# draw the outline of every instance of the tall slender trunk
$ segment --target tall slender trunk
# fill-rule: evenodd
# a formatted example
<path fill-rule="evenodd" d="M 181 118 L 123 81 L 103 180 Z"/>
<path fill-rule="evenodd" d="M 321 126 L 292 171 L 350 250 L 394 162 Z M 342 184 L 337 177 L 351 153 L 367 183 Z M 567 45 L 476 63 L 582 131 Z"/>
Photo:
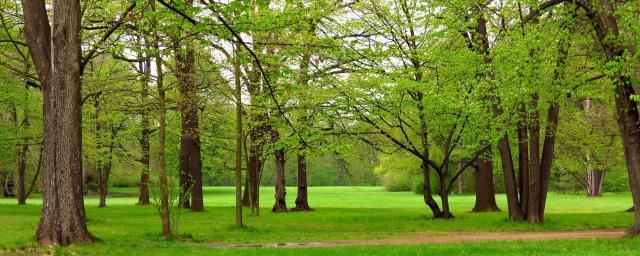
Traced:
<path fill-rule="evenodd" d="M 28 139 L 24 139 L 24 144 L 23 142 L 22 148 L 19 153 L 19 162 L 17 175 L 18 181 L 18 190 L 17 194 L 18 204 L 22 205 L 26 204 L 26 192 L 25 185 L 26 163 L 26 159 L 29 148 Z M 25 117 L 25 122 L 28 126 L 28 119 L 29 118 Z"/>
<path fill-rule="evenodd" d="M 509 216 L 510 220 L 518 221 L 524 219 L 523 215 L 518 198 L 518 194 L 514 169 L 513 164 L 511 151 L 507 134 L 505 133 L 498 143 L 498 147 L 500 155 L 504 178 L 505 187 L 505 191 L 507 198 Z"/>
<path fill-rule="evenodd" d="M 277 148 L 274 150 L 275 162 L 276 166 L 275 171 L 276 176 L 275 183 L 275 201 L 274 205 L 272 209 L 273 212 L 287 212 L 288 210 L 286 204 L 286 193 L 285 162 L 285 155 L 284 150 L 276 145 L 280 137 L 279 132 L 273 129 L 271 133 L 273 145 Z"/>
<path fill-rule="evenodd" d="M 292 208 L 292 211 L 312 211 L 313 209 L 309 206 L 308 201 L 307 167 L 306 162 L 306 157 L 303 152 L 299 151 L 297 155 L 297 196 L 295 201 L 296 205 L 295 208 Z"/>
<path fill-rule="evenodd" d="M 235 184 L 236 206 L 235 217 L 236 227 L 242 227 L 243 223 L 242 216 L 242 159 L 243 137 L 242 116 L 242 97 L 240 77 L 241 76 L 239 59 L 238 54 L 238 45 L 236 44 L 234 55 L 234 76 L 236 108 L 236 139 Z M 253 210 L 253 203 L 252 205 L 252 212 Z"/>
<path fill-rule="evenodd" d="M 45 166 L 44 177 L 43 207 L 36 235 L 37 242 L 42 246 L 68 245 L 72 242 L 83 243 L 93 242 L 95 239 L 87 229 L 82 190 L 82 149 L 80 92 L 81 88 L 80 69 L 80 0 L 55 0 L 51 3 L 53 20 L 50 27 L 44 0 L 23 0 L 22 5 L 25 22 L 25 32 L 27 43 L 43 89 Z"/>
<path fill-rule="evenodd" d="M 529 158 L 528 137 L 527 124 L 526 126 L 527 116 L 526 105 L 523 103 L 521 103 L 519 108 L 520 118 L 517 123 L 518 152 L 519 184 L 519 200 L 520 208 L 524 218 L 526 218 L 527 213 L 528 209 L 529 195 Z"/>
<path fill-rule="evenodd" d="M 432 196 L 430 180 L 429 149 L 428 138 L 426 121 L 423 112 L 424 108 L 423 106 L 422 99 L 423 95 L 419 91 L 418 96 L 418 106 L 420 121 L 420 137 L 422 149 L 422 161 L 421 168 L 422 166 L 423 186 L 423 199 L 425 204 L 429 207 L 433 214 L 434 218 L 441 218 L 445 217 L 445 216 Z"/>
<path fill-rule="evenodd" d="M 148 104 L 149 92 L 149 84 L 151 77 L 151 59 L 148 53 L 144 53 L 145 58 L 144 63 L 140 63 L 140 69 L 143 70 L 143 75 L 141 83 L 141 96 L 142 102 L 141 119 L 140 123 L 141 127 L 140 141 L 141 151 L 141 162 L 143 166 L 140 176 L 139 197 L 137 204 L 142 206 L 150 204 L 149 185 L 150 157 L 150 143 L 149 139 L 150 135 L 150 128 Z M 149 40 L 145 39 L 144 40 L 145 49 L 150 49 Z M 142 53 L 139 57 L 143 57 Z"/>
<path fill-rule="evenodd" d="M 153 46 L 155 54 L 155 60 L 157 76 L 156 78 L 158 94 L 159 127 L 158 131 L 159 135 L 159 166 L 160 204 L 160 209 L 162 224 L 162 234 L 166 237 L 172 236 L 170 220 L 168 181 L 166 170 L 165 154 L 166 128 L 166 114 L 165 91 L 163 83 L 162 56 L 161 58 L 159 43 L 160 39 L 158 31 L 158 23 L 157 18 L 154 17 L 151 22 L 153 31 Z M 156 10 L 155 5 L 155 1 L 150 1 L 152 10 Z"/>

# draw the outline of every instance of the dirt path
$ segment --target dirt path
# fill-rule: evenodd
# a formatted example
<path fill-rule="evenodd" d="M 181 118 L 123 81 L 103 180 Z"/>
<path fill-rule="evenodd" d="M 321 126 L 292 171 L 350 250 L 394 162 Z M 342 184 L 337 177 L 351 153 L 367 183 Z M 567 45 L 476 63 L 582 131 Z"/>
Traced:
<path fill-rule="evenodd" d="M 228 248 L 251 247 L 283 247 L 287 248 L 304 247 L 324 247 L 347 246 L 370 245 L 392 245 L 415 244 L 432 244 L 451 243 L 474 242 L 501 241 L 528 240 L 579 239 L 610 238 L 621 238 L 626 234 L 624 229 L 600 229 L 598 230 L 574 231 L 525 232 L 455 232 L 444 235 L 436 235 L 419 233 L 404 237 L 380 239 L 368 240 L 353 240 L 314 242 L 284 243 L 256 243 L 234 244 L 212 244 L 210 248 Z"/>

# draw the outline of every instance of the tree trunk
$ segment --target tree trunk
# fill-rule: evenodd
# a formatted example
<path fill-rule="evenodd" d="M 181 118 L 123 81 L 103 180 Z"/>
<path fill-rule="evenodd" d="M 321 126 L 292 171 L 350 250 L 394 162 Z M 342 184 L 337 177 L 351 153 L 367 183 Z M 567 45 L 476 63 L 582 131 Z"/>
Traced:
<path fill-rule="evenodd" d="M 32 58 L 41 84 L 43 88 L 45 157 L 43 207 L 40 221 L 36 234 L 36 240 L 42 246 L 68 245 L 72 242 L 81 243 L 93 242 L 95 238 L 90 234 L 87 228 L 82 191 L 81 114 L 80 92 L 81 86 L 80 71 L 80 0 L 56 0 L 52 2 L 53 18 L 52 22 L 53 30 L 49 25 L 45 3 L 41 0 L 23 0 L 22 4 L 25 21 L 25 33 Z"/>
<path fill-rule="evenodd" d="M 605 172 L 600 170 L 597 170 L 593 169 L 589 164 L 587 171 L 587 196 L 590 197 L 598 197 L 602 196 L 602 184 L 604 180 L 604 176 Z"/>
<path fill-rule="evenodd" d="M 541 222 L 541 218 L 539 214 L 540 196 L 540 183 L 541 179 L 540 164 L 540 139 L 539 116 L 537 110 L 534 110 L 529 121 L 529 167 L 529 197 L 526 215 L 527 220 L 532 223 L 537 223 Z M 533 109 L 537 109 L 538 105 L 538 94 L 533 95 L 532 105 Z"/>
<path fill-rule="evenodd" d="M 146 54 L 144 63 L 140 63 L 140 69 L 144 72 L 142 81 L 141 96 L 143 104 L 141 112 L 141 135 L 140 139 L 141 153 L 141 162 L 143 166 L 141 171 L 139 193 L 139 197 L 137 205 L 141 206 L 150 204 L 149 185 L 150 155 L 150 143 L 149 138 L 150 134 L 149 109 L 148 111 L 149 86 L 148 86 L 151 76 L 151 57 Z M 146 50 L 151 48 L 146 38 L 144 43 Z"/>
<path fill-rule="evenodd" d="M 25 184 L 26 162 L 26 158 L 29 147 L 28 142 L 26 138 L 19 154 L 19 161 L 17 177 L 18 179 L 18 190 L 17 197 L 19 206 L 26 204 L 26 193 Z M 28 124 L 28 119 L 25 118 L 25 120 Z"/>
<path fill-rule="evenodd" d="M 506 134 L 499 140 L 498 147 L 500 155 L 504 178 L 505 187 L 505 191 L 507 198 L 509 216 L 510 220 L 517 221 L 523 220 L 523 215 L 518 198 L 518 193 L 516 183 L 515 175 L 513 166 L 512 157 L 507 134 Z"/>
<path fill-rule="evenodd" d="M 491 154 L 488 154 L 487 158 L 480 157 L 474 162 L 473 166 L 475 170 L 476 184 L 476 196 L 475 205 L 471 212 L 491 212 L 500 211 L 497 205 L 495 200 L 495 196 L 493 174 L 493 161 L 489 158 Z"/>
<path fill-rule="evenodd" d="M 155 16 L 152 20 L 153 38 L 154 36 L 153 46 L 155 53 L 155 60 L 157 76 L 156 80 L 157 84 L 158 95 L 159 127 L 158 131 L 159 135 L 159 165 L 160 205 L 160 209 L 162 224 L 162 233 L 164 237 L 172 236 L 170 220 L 169 199 L 168 184 L 168 180 L 166 171 L 165 154 L 166 126 L 166 115 L 165 90 L 163 84 L 162 59 L 159 44 L 160 39 L 158 34 L 158 22 Z M 150 1 L 152 10 L 156 10 L 155 5 L 155 1 Z"/>
<path fill-rule="evenodd" d="M 439 194 L 440 194 L 442 205 L 442 215 L 438 217 L 440 218 L 449 219 L 454 218 L 450 210 L 449 203 L 449 194 L 447 190 L 447 181 L 446 176 L 448 175 L 442 175 L 439 182 L 440 186 Z M 448 164 L 445 164 L 446 168 L 448 168 Z"/>
<path fill-rule="evenodd" d="M 275 187 L 275 202 L 271 212 L 287 212 L 286 199 L 286 194 L 285 163 L 285 156 L 284 149 L 280 148 L 276 145 L 279 139 L 279 132 L 274 130 L 272 132 L 272 139 L 273 143 L 276 148 L 274 151 L 276 168 L 275 169 L 276 176 Z"/>
<path fill-rule="evenodd" d="M 525 104 L 521 103 L 519 108 L 519 112 L 521 116 L 516 125 L 517 127 L 518 149 L 519 185 L 519 202 L 521 213 L 524 215 L 523 218 L 526 218 L 527 213 L 528 209 L 529 195 L 529 163 L 528 134 L 526 122 L 527 113 Z"/>
<path fill-rule="evenodd" d="M 243 223 L 242 208 L 242 154 L 243 143 L 242 110 L 242 97 L 240 77 L 241 76 L 239 59 L 238 54 L 238 45 L 236 44 L 234 55 L 234 74 L 235 92 L 236 122 L 236 139 L 235 184 L 236 207 L 235 216 L 236 227 L 242 227 Z M 253 204 L 251 204 L 252 210 L 253 212 Z"/>
<path fill-rule="evenodd" d="M 194 51 L 192 47 L 187 47 L 183 54 L 181 49 L 177 50 L 176 58 L 178 67 L 177 75 L 180 85 L 180 99 L 179 104 L 181 112 L 181 122 L 182 128 L 180 150 L 180 180 L 182 189 L 180 198 L 182 207 L 191 209 L 191 211 L 203 211 L 204 209 L 202 194 L 201 163 L 198 112 L 197 85 L 195 84 L 194 55 Z M 191 194 L 191 204 L 190 206 L 188 195 Z"/>
<path fill-rule="evenodd" d="M 295 208 L 292 208 L 292 211 L 313 211 L 313 209 L 309 206 L 308 202 L 307 179 L 307 173 L 306 156 L 302 152 L 298 152 L 297 157 L 297 197 L 295 202 L 296 204 Z"/>

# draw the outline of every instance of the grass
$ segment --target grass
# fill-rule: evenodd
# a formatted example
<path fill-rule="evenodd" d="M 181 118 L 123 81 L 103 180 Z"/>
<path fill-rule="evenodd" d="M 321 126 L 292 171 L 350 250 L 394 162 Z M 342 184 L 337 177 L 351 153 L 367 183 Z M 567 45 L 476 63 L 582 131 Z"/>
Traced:
<path fill-rule="evenodd" d="M 97 209 L 97 198 L 86 198 L 86 206 L 89 230 L 102 241 L 89 245 L 77 245 L 57 250 L 62 254 L 74 252 L 81 254 L 140 255 L 179 255 L 202 254 L 235 255 L 275 254 L 282 255 L 324 255 L 328 253 L 364 255 L 371 254 L 394 255 L 411 255 L 426 251 L 438 254 L 448 252 L 456 254 L 476 254 L 481 251 L 487 255 L 525 252 L 530 255 L 566 254 L 577 250 L 613 254 L 629 254 L 640 249 L 636 239 L 606 240 L 596 243 L 590 240 L 541 242 L 518 242 L 467 244 L 385 246 L 284 249 L 280 248 L 240 249 L 211 249 L 206 246 L 212 243 L 280 242 L 320 241 L 387 238 L 405 235 L 411 232 L 421 232 L 441 234 L 456 231 L 487 231 L 576 230 L 603 228 L 621 228 L 629 226 L 633 219 L 632 214 L 623 212 L 631 205 L 630 193 L 607 194 L 601 198 L 587 198 L 582 195 L 563 195 L 551 194 L 547 205 L 546 222 L 540 225 L 510 222 L 506 217 L 506 201 L 504 195 L 496 196 L 503 212 L 476 214 L 468 212 L 474 205 L 474 195 L 459 195 L 451 197 L 451 206 L 456 219 L 450 220 L 433 220 L 422 202 L 422 197 L 409 192 L 385 192 L 379 187 L 310 187 L 310 203 L 317 211 L 276 214 L 269 211 L 273 201 L 273 188 L 264 188 L 261 193 L 261 216 L 257 217 L 245 215 L 246 228 L 238 229 L 234 228 L 234 189 L 229 187 L 207 187 L 205 191 L 206 212 L 200 213 L 183 212 L 179 232 L 186 241 L 167 241 L 160 237 L 160 222 L 155 208 L 134 206 L 137 198 L 135 189 L 112 189 L 114 196 L 107 200 L 108 208 Z M 33 237 L 38 222 L 41 200 L 33 197 L 25 206 L 17 206 L 15 199 L 0 199 L 0 230 L 4 231 L 0 239 L 0 248 L 34 248 Z M 295 188 L 288 188 L 288 206 L 293 207 L 295 198 Z"/>

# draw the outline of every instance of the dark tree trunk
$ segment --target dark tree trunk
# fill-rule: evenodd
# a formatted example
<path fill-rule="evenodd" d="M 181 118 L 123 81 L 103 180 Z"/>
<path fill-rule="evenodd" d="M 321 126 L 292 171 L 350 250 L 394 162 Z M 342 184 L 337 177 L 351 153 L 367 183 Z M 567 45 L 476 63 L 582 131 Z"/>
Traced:
<path fill-rule="evenodd" d="M 443 172 L 443 174 L 440 178 L 439 183 L 440 185 L 439 194 L 441 198 L 442 206 L 442 215 L 437 218 L 440 218 L 449 219 L 454 218 L 450 210 L 449 203 L 449 192 L 447 189 L 447 177 L 446 173 Z M 445 164 L 446 168 L 448 168 L 448 164 Z"/>
<path fill-rule="evenodd" d="M 26 193 L 25 184 L 26 162 L 26 158 L 29 147 L 29 145 L 25 138 L 25 141 L 19 154 L 19 161 L 17 177 L 18 179 L 18 191 L 17 195 L 18 203 L 19 205 L 23 205 L 26 204 Z M 24 120 L 28 122 L 28 119 Z"/>
<path fill-rule="evenodd" d="M 258 138 L 257 131 L 251 131 L 251 145 L 249 151 L 249 157 L 246 176 L 245 177 L 245 188 L 243 194 L 242 204 L 245 206 L 257 205 L 257 199 L 259 191 L 259 172 L 263 163 L 260 158 L 260 156 L 262 153 L 262 146 L 253 140 Z M 249 190 L 252 193 L 249 196 Z"/>
<path fill-rule="evenodd" d="M 292 211 L 312 211 L 313 209 L 309 206 L 308 202 L 307 179 L 307 172 L 306 157 L 303 153 L 299 152 L 297 155 L 297 197 L 295 202 L 296 204 L 295 208 L 292 208 Z"/>
<path fill-rule="evenodd" d="M 143 104 L 141 112 L 141 135 L 140 139 L 141 153 L 141 162 L 143 166 L 140 177 L 139 198 L 137 204 L 142 206 L 150 204 L 149 185 L 150 157 L 150 143 L 149 139 L 150 133 L 150 128 L 148 104 L 149 94 L 149 84 L 151 76 L 151 59 L 149 55 L 145 54 L 145 59 L 144 63 L 140 63 L 140 69 L 144 72 L 142 81 L 141 96 Z M 146 49 L 150 49 L 149 41 L 145 38 L 144 43 Z M 140 54 L 140 58 L 144 55 Z"/>
<path fill-rule="evenodd" d="M 505 192 L 507 197 L 509 216 L 510 220 L 518 221 L 523 220 L 523 216 L 518 199 L 518 194 L 514 170 L 513 165 L 511 152 L 508 138 L 506 132 L 505 135 L 499 140 L 498 147 L 500 155 L 504 178 L 505 188 Z"/>
<path fill-rule="evenodd" d="M 53 0 L 52 5 L 53 12 L 52 29 L 49 25 L 45 3 L 41 0 L 23 0 L 22 4 L 25 21 L 25 32 L 31 55 L 43 88 L 45 157 L 43 207 L 40 221 L 36 234 L 36 240 L 42 246 L 68 245 L 72 242 L 81 243 L 93 242 L 95 238 L 90 234 L 87 228 L 82 191 L 81 125 L 80 80 L 80 0 Z"/>
<path fill-rule="evenodd" d="M 519 112 L 521 116 L 517 123 L 518 152 L 519 181 L 519 189 L 520 209 L 523 215 L 527 215 L 526 214 L 528 210 L 529 194 L 529 158 L 528 139 L 528 135 L 526 121 L 527 114 L 526 110 L 526 106 L 524 103 L 520 103 Z"/>
<path fill-rule="evenodd" d="M 529 197 L 526 218 L 529 222 L 536 223 L 541 222 L 541 216 L 539 215 L 540 195 L 540 183 L 541 179 L 540 166 L 540 139 L 539 116 L 537 110 L 531 113 L 531 118 L 529 122 L 529 173 L 530 171 L 529 180 Z M 534 94 L 532 102 L 533 108 L 537 109 L 538 101 L 538 95 Z"/>
<path fill-rule="evenodd" d="M 493 161 L 489 158 L 491 154 L 488 154 L 487 158 L 480 157 L 475 161 L 473 165 L 475 170 L 476 184 L 476 196 L 475 205 L 471 212 L 491 212 L 500 211 L 497 205 L 495 200 L 495 196 L 493 174 Z"/>
<path fill-rule="evenodd" d="M 286 199 L 286 194 L 285 163 L 285 156 L 284 149 L 280 148 L 276 148 L 274 151 L 275 161 L 275 172 L 276 176 L 275 183 L 275 201 L 274 205 L 272 209 L 273 212 L 287 212 Z M 279 132 L 274 130 L 272 133 L 272 140 L 275 147 L 276 143 L 279 139 Z"/>
<path fill-rule="evenodd" d="M 180 181 L 182 190 L 180 198 L 182 207 L 189 208 L 193 211 L 204 211 L 202 190 L 200 140 L 199 132 L 198 109 L 197 86 L 195 82 L 195 72 L 194 65 L 195 61 L 193 47 L 187 47 L 183 54 L 183 49 L 178 49 L 176 56 L 178 68 L 177 76 L 180 84 L 180 89 L 181 97 L 179 103 L 181 114 L 181 122 L 182 128 L 180 150 Z M 189 193 L 191 196 L 191 205 L 188 197 Z M 192 1 L 188 1 L 187 5 L 192 5 Z"/>

